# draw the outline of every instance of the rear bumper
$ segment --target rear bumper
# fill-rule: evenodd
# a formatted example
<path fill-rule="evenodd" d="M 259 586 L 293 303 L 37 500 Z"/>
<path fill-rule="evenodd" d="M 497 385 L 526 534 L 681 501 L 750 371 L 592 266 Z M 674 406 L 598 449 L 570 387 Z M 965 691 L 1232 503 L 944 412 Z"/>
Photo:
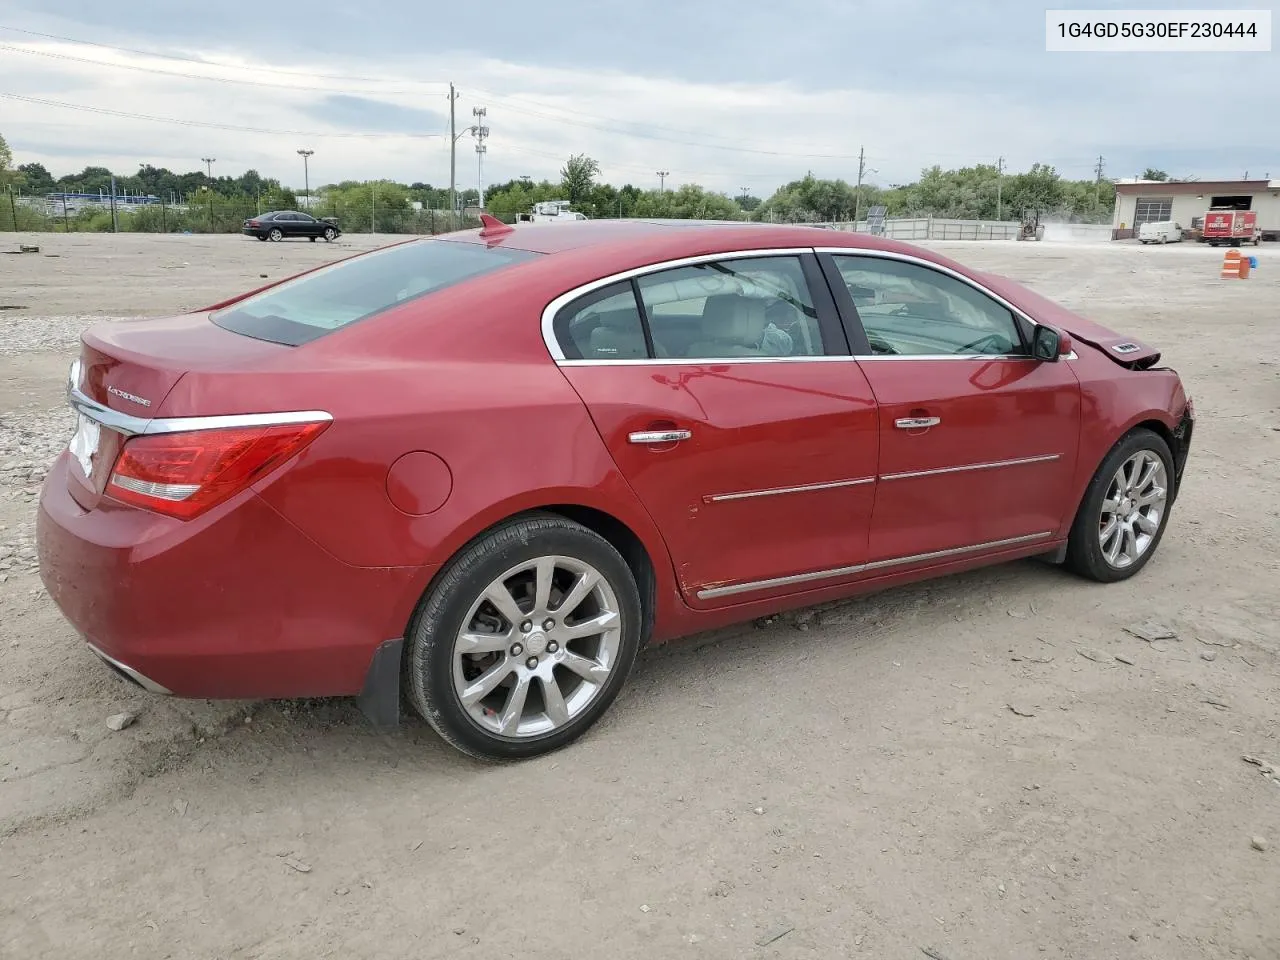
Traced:
<path fill-rule="evenodd" d="M 252 492 L 241 496 L 188 523 L 103 501 L 94 511 L 84 511 L 67 492 L 68 455 L 61 455 L 45 480 L 36 523 L 41 579 L 65 617 L 108 665 L 151 691 L 186 697 L 234 699 L 356 695 L 362 691 L 376 649 L 386 640 L 402 636 L 421 590 L 434 570 L 422 567 L 354 567 L 333 558 Z"/>

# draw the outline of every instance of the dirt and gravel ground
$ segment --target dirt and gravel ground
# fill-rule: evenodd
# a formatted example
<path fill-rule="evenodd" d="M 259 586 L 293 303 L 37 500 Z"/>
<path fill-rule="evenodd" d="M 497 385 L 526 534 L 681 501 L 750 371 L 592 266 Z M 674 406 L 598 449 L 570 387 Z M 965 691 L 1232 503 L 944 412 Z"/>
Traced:
<path fill-rule="evenodd" d="M 837 957 L 1054 958 L 1274 958 L 1280 955 L 1280 782 L 1242 756 L 1280 765 L 1280 507 L 1280 248 L 1260 248 L 1261 267 L 1247 283 L 1217 280 L 1221 252 L 1194 246 L 951 243 L 951 255 L 1014 276 L 1110 325 L 1158 343 L 1195 395 L 1199 420 L 1186 483 L 1159 554 L 1136 580 L 1102 588 L 1033 561 L 1003 566 L 695 638 L 645 652 L 629 687 L 603 722 L 575 747 L 541 760 L 496 768 L 462 759 L 415 720 L 393 736 L 371 732 L 350 703 L 200 704 L 148 697 L 108 673 L 79 642 L 40 589 L 32 545 L 34 500 L 46 466 L 71 433 L 62 387 L 79 331 L 95 316 L 159 315 L 192 307 L 378 241 L 267 245 L 228 236 L 0 237 L 0 902 L 0 957 L 582 957 Z M 1177 636 L 1146 642 L 1123 628 L 1154 619 Z M 138 721 L 116 733 L 106 719 L 134 711 Z M 4 255 L 20 241 L 40 243 L 41 254 Z"/>

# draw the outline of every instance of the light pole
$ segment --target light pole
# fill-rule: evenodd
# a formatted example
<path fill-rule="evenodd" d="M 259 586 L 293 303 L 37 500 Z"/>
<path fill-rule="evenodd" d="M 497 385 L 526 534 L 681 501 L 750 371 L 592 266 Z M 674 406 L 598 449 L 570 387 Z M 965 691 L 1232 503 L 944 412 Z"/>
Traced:
<path fill-rule="evenodd" d="M 740 205 L 742 207 L 742 202 L 749 199 L 750 195 L 747 186 L 741 186 Z M 750 211 L 744 209 L 744 211 L 747 215 L 747 220 L 751 219 Z"/>
<path fill-rule="evenodd" d="M 657 171 L 656 174 L 660 179 L 660 192 L 665 192 L 665 178 L 670 175 L 670 171 Z"/>
<path fill-rule="evenodd" d="M 214 210 L 213 191 L 212 164 L 216 162 L 216 158 L 205 157 L 201 160 L 207 164 L 207 174 L 209 197 L 209 220 L 210 232 L 212 233 L 214 229 Z"/>
<path fill-rule="evenodd" d="M 311 206 L 309 190 L 309 157 L 314 154 L 314 150 L 310 149 L 297 149 L 298 155 L 302 156 L 304 163 L 304 188 L 307 199 L 307 206 L 309 210 Z"/>
<path fill-rule="evenodd" d="M 487 146 L 483 143 L 489 134 L 489 128 L 483 123 L 486 115 L 486 107 L 474 107 L 472 113 L 478 122 L 471 129 L 476 139 L 477 166 L 478 176 L 478 199 L 479 209 L 484 210 L 483 159 L 484 155 L 487 151 Z"/>

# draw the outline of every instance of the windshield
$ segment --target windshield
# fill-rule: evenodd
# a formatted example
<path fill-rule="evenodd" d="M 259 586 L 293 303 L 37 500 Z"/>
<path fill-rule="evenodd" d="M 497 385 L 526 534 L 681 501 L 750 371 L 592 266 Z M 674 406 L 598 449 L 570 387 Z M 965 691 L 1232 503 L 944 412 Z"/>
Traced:
<path fill-rule="evenodd" d="M 249 297 L 213 314 L 212 321 L 221 327 L 253 338 L 289 345 L 300 345 L 327 333 L 448 286 L 540 255 L 530 252 L 455 241 L 421 240 L 381 250 L 329 266 Z"/>

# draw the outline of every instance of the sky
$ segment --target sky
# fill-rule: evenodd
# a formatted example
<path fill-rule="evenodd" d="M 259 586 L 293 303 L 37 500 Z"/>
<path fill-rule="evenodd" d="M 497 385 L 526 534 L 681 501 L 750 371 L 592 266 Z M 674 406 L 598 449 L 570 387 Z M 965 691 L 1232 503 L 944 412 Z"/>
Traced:
<path fill-rule="evenodd" d="M 298 188 L 304 185 L 300 148 L 310 149 L 310 185 L 371 178 L 449 185 L 448 83 L 455 83 L 458 132 L 473 124 L 472 108 L 486 109 L 485 183 L 523 176 L 554 178 L 570 153 L 598 159 L 603 181 L 655 187 L 663 170 L 668 188 L 684 183 L 763 196 L 806 173 L 856 182 L 863 149 L 866 182 L 884 185 L 914 181 L 924 167 L 1003 162 L 1013 172 L 1045 161 L 1070 178 L 1091 179 L 1100 154 L 1109 177 L 1133 177 L 1149 166 L 1203 179 L 1280 175 L 1280 126 L 1268 121 L 1268 101 L 1280 87 L 1280 53 L 1046 53 L 1044 5 L 1018 0 L 629 0 L 488 0 L 482 5 L 380 0 L 220 0 L 215 4 L 152 0 L 7 0 L 0 8 L 0 129 L 19 162 L 42 162 L 56 177 L 94 164 L 129 173 L 145 162 L 186 172 L 215 157 L 214 173 L 235 175 L 250 167 Z M 474 187 L 480 175 L 474 139 L 464 132 L 457 141 L 457 186 Z M 1223 7 L 1214 0 L 1161 0 L 1159 8 Z M 1137 2 L 1094 1 L 1052 7 L 1129 8 Z"/>

